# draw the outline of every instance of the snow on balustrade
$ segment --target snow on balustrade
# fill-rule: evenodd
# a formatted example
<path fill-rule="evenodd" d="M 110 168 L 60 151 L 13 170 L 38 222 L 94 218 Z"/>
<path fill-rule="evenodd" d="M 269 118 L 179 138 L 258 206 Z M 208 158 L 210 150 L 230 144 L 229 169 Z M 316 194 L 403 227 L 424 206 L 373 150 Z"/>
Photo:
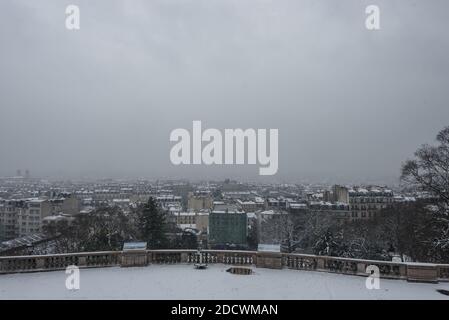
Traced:
<path fill-rule="evenodd" d="M 383 261 L 376 261 L 302 254 L 271 253 L 251 251 L 209 250 L 201 250 L 201 260 L 208 264 L 254 265 L 260 268 L 294 269 L 298 270 L 319 271 L 352 275 L 360 275 L 367 276 L 366 270 L 368 266 L 375 266 L 379 269 L 380 277 L 385 278 L 402 279 L 432 282 L 449 281 L 449 265 L 407 263 Z M 118 251 L 93 252 L 47 255 L 0 257 L 0 274 L 22 272 L 48 271 L 65 269 L 68 265 L 75 265 L 81 268 L 97 268 L 123 265 L 124 252 Z M 144 265 L 151 264 L 191 264 L 198 263 L 199 257 L 195 250 L 147 250 L 143 251 Z"/>

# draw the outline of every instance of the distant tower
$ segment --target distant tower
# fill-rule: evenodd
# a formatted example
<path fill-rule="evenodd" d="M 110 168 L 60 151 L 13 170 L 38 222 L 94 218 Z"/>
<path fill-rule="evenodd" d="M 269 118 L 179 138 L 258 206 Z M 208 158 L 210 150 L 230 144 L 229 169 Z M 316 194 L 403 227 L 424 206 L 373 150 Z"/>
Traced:
<path fill-rule="evenodd" d="M 17 177 L 18 176 L 22 176 L 21 170 L 19 168 L 16 172 Z"/>
<path fill-rule="evenodd" d="M 27 169 L 26 168 L 25 174 L 25 178 L 28 179 L 30 178 L 30 171 Z"/>

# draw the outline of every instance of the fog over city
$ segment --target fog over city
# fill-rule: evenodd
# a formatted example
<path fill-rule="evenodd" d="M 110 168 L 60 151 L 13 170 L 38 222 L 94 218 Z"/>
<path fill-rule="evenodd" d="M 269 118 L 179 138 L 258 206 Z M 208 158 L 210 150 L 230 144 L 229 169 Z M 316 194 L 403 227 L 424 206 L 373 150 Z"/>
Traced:
<path fill-rule="evenodd" d="M 390 183 L 399 177 L 401 165 L 421 144 L 431 142 L 449 120 L 449 50 L 448 21 L 449 3 L 445 0 L 421 1 L 398 0 L 394 1 L 250 0 L 131 0 L 38 0 L 2 0 L 0 6 L 0 176 L 13 176 L 17 169 L 29 169 L 33 176 L 70 178 L 95 177 L 162 177 L 199 179 L 220 178 L 260 179 L 256 165 L 206 166 L 202 165 L 174 166 L 170 161 L 170 132 L 178 127 L 192 131 L 192 121 L 201 120 L 204 128 L 279 129 L 279 168 L 276 175 L 263 178 L 276 181 L 301 179 L 347 181 L 379 181 Z M 81 30 L 70 31 L 65 28 L 65 7 L 70 4 L 79 5 L 81 15 Z M 365 28 L 365 7 L 372 3 L 380 7 L 380 30 L 370 31 Z"/>

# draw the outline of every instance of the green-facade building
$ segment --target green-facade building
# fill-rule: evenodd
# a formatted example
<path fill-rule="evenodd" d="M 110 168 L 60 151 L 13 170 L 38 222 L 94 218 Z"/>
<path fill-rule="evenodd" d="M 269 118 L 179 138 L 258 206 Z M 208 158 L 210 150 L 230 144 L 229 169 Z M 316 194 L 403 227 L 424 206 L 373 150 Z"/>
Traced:
<path fill-rule="evenodd" d="M 247 216 L 245 212 L 212 211 L 209 216 L 209 243 L 212 245 L 224 245 L 228 244 L 243 245 L 247 245 Z"/>

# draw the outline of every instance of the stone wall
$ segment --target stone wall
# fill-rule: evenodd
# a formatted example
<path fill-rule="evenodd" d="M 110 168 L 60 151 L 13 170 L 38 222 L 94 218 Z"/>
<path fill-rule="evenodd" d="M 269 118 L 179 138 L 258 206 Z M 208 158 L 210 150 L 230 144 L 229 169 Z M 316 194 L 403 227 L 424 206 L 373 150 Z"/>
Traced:
<path fill-rule="evenodd" d="M 203 250 L 201 254 L 203 263 L 211 264 L 218 263 L 229 265 L 246 266 L 255 266 L 259 268 L 266 268 L 279 269 L 286 268 L 299 270 L 337 273 L 351 275 L 366 276 L 370 275 L 366 271 L 368 266 L 375 266 L 379 271 L 381 278 L 400 279 L 411 281 L 428 282 L 449 281 L 449 264 L 409 263 L 353 259 L 312 255 L 246 251 L 214 250 Z M 63 254 L 26 256 L 14 256 L 0 257 L 0 274 L 13 273 L 62 270 L 71 265 L 75 265 L 81 268 L 92 268 L 116 266 L 144 266 L 150 264 L 192 264 L 197 263 L 199 258 L 196 250 L 147 250 L 142 252 L 129 254 L 121 251 L 95 252 Z"/>

